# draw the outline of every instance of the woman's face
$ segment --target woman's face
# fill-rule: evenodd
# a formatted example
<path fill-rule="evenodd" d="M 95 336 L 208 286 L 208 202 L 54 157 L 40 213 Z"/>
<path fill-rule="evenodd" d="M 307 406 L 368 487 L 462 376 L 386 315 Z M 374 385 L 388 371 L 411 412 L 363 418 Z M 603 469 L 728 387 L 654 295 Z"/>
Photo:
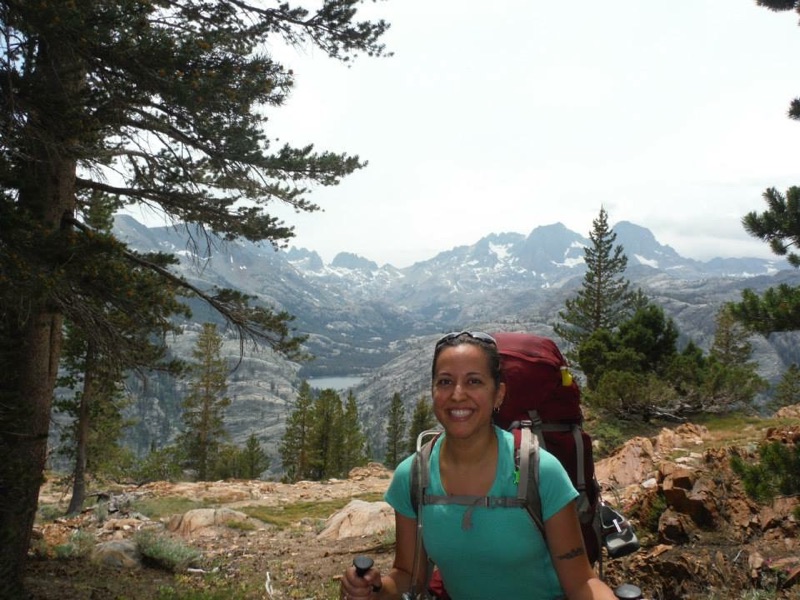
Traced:
<path fill-rule="evenodd" d="M 488 428 L 491 422 L 493 409 L 501 405 L 505 392 L 505 384 L 496 385 L 491 374 L 488 357 L 484 350 L 476 344 L 464 343 L 453 346 L 448 346 L 441 350 L 436 360 L 432 388 L 433 404 L 435 416 L 445 429 L 448 435 L 460 438 L 468 438 L 478 431 L 483 432 Z"/>

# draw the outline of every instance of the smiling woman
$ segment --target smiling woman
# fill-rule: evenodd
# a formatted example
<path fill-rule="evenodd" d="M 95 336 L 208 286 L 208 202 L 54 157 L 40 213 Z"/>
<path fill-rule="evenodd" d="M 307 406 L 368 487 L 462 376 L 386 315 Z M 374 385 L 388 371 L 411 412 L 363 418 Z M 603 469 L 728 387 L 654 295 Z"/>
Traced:
<path fill-rule="evenodd" d="M 538 530 L 526 511 L 502 500 L 518 498 L 519 476 L 514 462 L 514 436 L 492 424 L 492 413 L 500 408 L 506 392 L 497 345 L 493 337 L 481 332 L 462 331 L 445 335 L 435 344 L 431 388 L 434 412 L 444 431 L 434 442 L 429 459 L 429 477 L 421 505 L 414 506 L 411 491 L 411 472 L 415 454 L 398 465 L 385 498 L 395 511 L 396 539 L 394 566 L 385 576 L 375 567 L 361 573 L 349 567 L 341 581 L 342 598 L 405 598 L 427 588 L 427 561 L 435 562 L 448 595 L 439 597 L 457 600 L 494 598 L 539 599 L 614 599 L 614 593 L 596 577 L 587 558 L 575 505 L 576 492 L 559 460 L 542 448 L 539 452 L 539 488 L 543 508 L 544 534 Z M 515 544 L 506 543 L 513 536 Z"/>

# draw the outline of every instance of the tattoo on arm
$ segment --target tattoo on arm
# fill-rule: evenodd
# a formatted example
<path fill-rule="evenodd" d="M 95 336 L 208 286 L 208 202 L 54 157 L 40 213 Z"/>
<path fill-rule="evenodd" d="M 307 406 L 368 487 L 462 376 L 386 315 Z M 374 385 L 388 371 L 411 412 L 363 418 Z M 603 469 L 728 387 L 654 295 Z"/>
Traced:
<path fill-rule="evenodd" d="M 575 558 L 580 556 L 585 553 L 584 548 L 579 546 L 572 549 L 556 557 L 559 560 L 563 560 Z"/>

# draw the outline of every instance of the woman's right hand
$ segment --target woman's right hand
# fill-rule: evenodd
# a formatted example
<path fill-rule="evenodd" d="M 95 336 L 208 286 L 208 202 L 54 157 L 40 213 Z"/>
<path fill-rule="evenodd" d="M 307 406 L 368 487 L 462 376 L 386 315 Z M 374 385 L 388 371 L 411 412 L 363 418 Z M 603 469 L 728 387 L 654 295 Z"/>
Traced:
<path fill-rule="evenodd" d="M 373 567 L 366 571 L 363 575 L 359 575 L 355 566 L 350 566 L 346 570 L 341 580 L 341 594 L 342 600 L 365 600 L 376 597 L 382 586 L 382 580 L 380 572 Z"/>

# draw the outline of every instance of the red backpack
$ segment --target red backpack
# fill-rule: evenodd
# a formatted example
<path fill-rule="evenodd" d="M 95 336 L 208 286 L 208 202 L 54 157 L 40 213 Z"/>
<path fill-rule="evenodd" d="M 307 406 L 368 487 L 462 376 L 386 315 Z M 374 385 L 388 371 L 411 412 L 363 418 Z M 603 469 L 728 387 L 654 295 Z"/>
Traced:
<path fill-rule="evenodd" d="M 506 391 L 505 399 L 498 412 L 494 413 L 494 420 L 497 425 L 514 433 L 516 453 L 515 457 L 521 476 L 518 496 L 514 498 L 486 498 L 495 507 L 517 507 L 526 509 L 544 536 L 541 502 L 538 489 L 538 448 L 542 446 L 559 459 L 579 493 L 577 504 L 587 555 L 592 564 L 601 559 L 597 512 L 601 492 L 595 478 L 591 438 L 582 428 L 583 417 L 580 405 L 580 391 L 568 369 L 568 364 L 552 339 L 525 333 L 493 333 L 501 357 Z M 444 498 L 431 496 L 425 491 L 429 481 L 429 457 L 435 438 L 422 444 L 424 432 L 421 436 L 411 473 L 411 488 L 412 504 L 420 519 L 419 504 L 441 502 L 475 504 L 475 498 L 448 497 Z M 438 598 L 448 598 L 436 570 L 429 579 L 429 590 Z M 418 545 L 422 538 L 418 523 Z"/>
<path fill-rule="evenodd" d="M 496 333 L 495 337 L 501 358 L 506 391 L 505 400 L 493 419 L 500 428 L 511 430 L 529 426 L 538 439 L 539 445 L 557 457 L 564 467 L 578 492 L 577 506 L 587 554 L 592 564 L 600 559 L 600 542 L 595 518 L 601 493 L 595 475 L 591 437 L 582 429 L 583 417 L 580 404 L 580 389 L 570 373 L 567 362 L 553 340 L 528 333 Z"/>

